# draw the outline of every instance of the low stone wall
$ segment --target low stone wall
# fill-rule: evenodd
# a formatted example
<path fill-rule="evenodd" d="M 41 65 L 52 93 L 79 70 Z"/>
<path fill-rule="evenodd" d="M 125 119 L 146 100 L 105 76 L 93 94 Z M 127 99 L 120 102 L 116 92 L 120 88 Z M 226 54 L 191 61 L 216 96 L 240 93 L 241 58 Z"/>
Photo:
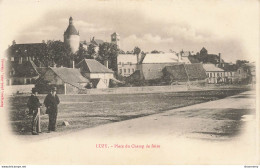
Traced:
<path fill-rule="evenodd" d="M 79 94 L 123 94 L 140 93 L 147 93 L 164 92 L 174 92 L 187 91 L 188 89 L 189 88 L 185 85 L 173 85 L 169 86 L 154 86 L 136 87 L 122 87 L 116 88 L 98 89 L 90 89 L 80 90 Z"/>

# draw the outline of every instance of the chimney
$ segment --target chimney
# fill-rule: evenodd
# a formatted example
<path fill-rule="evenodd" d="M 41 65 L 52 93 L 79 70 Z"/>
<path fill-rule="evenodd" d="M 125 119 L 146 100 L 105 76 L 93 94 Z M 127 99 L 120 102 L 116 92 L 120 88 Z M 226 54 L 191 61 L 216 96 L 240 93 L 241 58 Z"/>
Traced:
<path fill-rule="evenodd" d="M 108 60 L 105 60 L 104 63 L 104 65 L 107 69 L 108 67 Z"/>
<path fill-rule="evenodd" d="M 12 42 L 12 45 L 15 45 L 16 43 L 16 41 L 14 39 Z"/>

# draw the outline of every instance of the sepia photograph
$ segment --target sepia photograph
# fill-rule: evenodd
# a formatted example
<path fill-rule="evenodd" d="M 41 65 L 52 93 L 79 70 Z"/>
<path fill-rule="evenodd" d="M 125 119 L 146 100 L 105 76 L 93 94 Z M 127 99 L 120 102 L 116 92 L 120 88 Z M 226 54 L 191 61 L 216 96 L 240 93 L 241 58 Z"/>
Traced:
<path fill-rule="evenodd" d="M 0 111 L 0 165 L 144 165 L 260 165 L 259 130 L 259 88 L 260 12 L 258 0 L 167 0 L 163 1 L 155 0 L 63 0 L 2 0 L 0 4 L 1 102 Z"/>

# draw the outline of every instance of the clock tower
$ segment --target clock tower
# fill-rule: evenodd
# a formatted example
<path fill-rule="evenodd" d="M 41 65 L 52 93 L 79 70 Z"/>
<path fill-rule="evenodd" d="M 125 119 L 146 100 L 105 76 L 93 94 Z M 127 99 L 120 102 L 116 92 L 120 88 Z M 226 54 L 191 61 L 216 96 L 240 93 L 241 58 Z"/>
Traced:
<path fill-rule="evenodd" d="M 114 32 L 115 33 L 111 34 L 111 43 L 113 43 L 117 45 L 119 49 L 120 47 L 120 35 L 118 33 Z"/>

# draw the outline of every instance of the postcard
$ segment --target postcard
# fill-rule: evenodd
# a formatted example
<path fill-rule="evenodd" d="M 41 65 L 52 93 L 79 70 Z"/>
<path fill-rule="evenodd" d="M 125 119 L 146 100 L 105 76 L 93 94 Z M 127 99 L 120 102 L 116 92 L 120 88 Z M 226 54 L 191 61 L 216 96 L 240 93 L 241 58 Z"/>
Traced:
<path fill-rule="evenodd" d="M 259 75 L 259 1 L 233 0 L 228 1 L 220 0 L 167 0 L 163 1 L 155 0 L 102 0 L 73 0 L 8 0 L 0 2 L 1 32 L 0 47 L 1 51 L 0 72 L 1 70 L 0 165 L 24 166 L 29 165 L 245 165 L 259 165 Z"/>

